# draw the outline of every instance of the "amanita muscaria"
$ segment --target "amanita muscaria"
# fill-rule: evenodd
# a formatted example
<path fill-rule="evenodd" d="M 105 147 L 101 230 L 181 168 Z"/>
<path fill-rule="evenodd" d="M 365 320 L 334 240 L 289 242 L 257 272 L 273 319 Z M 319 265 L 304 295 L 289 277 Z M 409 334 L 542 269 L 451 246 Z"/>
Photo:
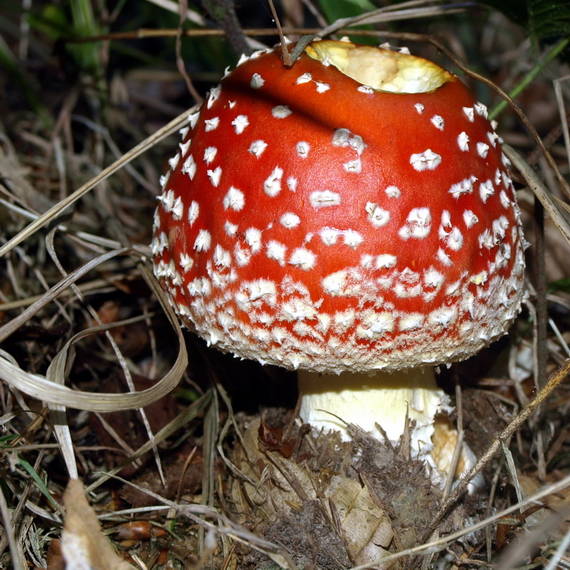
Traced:
<path fill-rule="evenodd" d="M 435 414 L 448 401 L 434 381 L 433 366 L 469 357 L 505 333 L 518 312 L 523 294 L 524 258 L 520 220 L 506 159 L 483 104 L 476 102 L 461 80 L 428 60 L 391 50 L 334 41 L 311 43 L 292 67 L 284 67 L 278 51 L 261 52 L 245 59 L 211 91 L 200 111 L 191 115 L 177 152 L 163 181 L 152 245 L 156 271 L 183 320 L 211 344 L 238 356 L 299 371 L 300 417 L 314 426 L 344 430 L 347 421 L 378 435 L 377 423 L 396 441 L 404 430 L 406 414 L 416 423 L 411 443 L 419 455 L 430 451 Z"/>

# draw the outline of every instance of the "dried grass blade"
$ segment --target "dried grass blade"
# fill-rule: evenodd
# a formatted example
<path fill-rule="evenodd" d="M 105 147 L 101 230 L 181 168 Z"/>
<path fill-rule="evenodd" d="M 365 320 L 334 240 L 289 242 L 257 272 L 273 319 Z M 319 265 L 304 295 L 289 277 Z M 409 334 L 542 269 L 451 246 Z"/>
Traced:
<path fill-rule="evenodd" d="M 71 434 L 67 420 L 66 409 L 65 407 L 53 404 L 47 404 L 51 411 L 51 419 L 54 426 L 54 431 L 67 468 L 70 479 L 78 479 L 78 474 L 77 466 Z M 54 382 L 64 381 L 65 375 L 59 370 L 60 366 L 60 361 L 52 360 L 46 372 L 47 381 Z"/>
<path fill-rule="evenodd" d="M 69 274 L 69 275 L 60 281 L 48 291 L 16 317 L 0 328 L 0 343 L 5 340 L 45 306 L 52 301 L 67 288 L 97 266 L 113 258 L 131 251 L 127 248 L 121 248 L 103 254 L 94 258 Z"/>
<path fill-rule="evenodd" d="M 2 486 L 0 486 L 0 514 L 3 522 L 4 532 L 6 536 L 10 550 L 12 563 L 14 566 L 14 570 L 24 570 L 28 568 L 24 555 L 15 537 L 12 514 L 7 504 L 2 490 Z"/>
<path fill-rule="evenodd" d="M 329 26 L 322 30 L 319 36 L 324 36 L 335 32 L 342 28 L 360 25 L 376 24 L 391 21 L 427 17 L 464 11 L 470 3 L 456 3 L 446 4 L 426 2 L 404 2 L 402 3 L 373 10 L 357 16 L 339 19 Z M 422 4 L 433 4 L 428 6 L 419 6 Z"/>
<path fill-rule="evenodd" d="M 554 80 L 554 89 L 561 121 L 563 136 L 565 145 L 568 164 L 570 168 L 570 133 L 568 124 L 566 108 L 564 100 L 564 96 L 562 90 L 562 83 L 570 81 L 570 75 L 568 75 Z"/>
<path fill-rule="evenodd" d="M 219 426 L 219 405 L 216 391 L 212 389 L 212 397 L 205 414 L 204 420 L 203 456 L 204 465 L 202 475 L 202 481 L 201 504 L 213 507 L 214 505 L 215 477 L 214 473 L 215 467 L 215 445 L 218 438 Z M 201 557 L 205 557 L 210 549 L 207 547 L 208 537 L 204 528 L 200 528 L 198 533 L 199 549 Z"/>
<path fill-rule="evenodd" d="M 512 163 L 520 172 L 537 198 L 541 203 L 556 227 L 570 244 L 570 224 L 563 214 L 557 206 L 555 201 L 545 186 L 521 155 L 511 147 L 505 144 L 503 150 Z"/>
<path fill-rule="evenodd" d="M 511 481 L 514 487 L 516 492 L 517 500 L 522 503 L 524 500 L 524 496 L 521 485 L 519 480 L 515 463 L 512 452 L 510 450 L 507 446 L 505 442 L 501 442 L 502 451 L 505 457 L 508 470 L 510 475 Z"/>
<path fill-rule="evenodd" d="M 47 404 L 52 412 L 51 419 L 54 426 L 54 431 L 70 478 L 78 478 L 78 472 L 73 443 L 67 419 L 66 411 L 65 407 L 52 404 Z"/>
<path fill-rule="evenodd" d="M 86 489 L 90 492 L 121 471 L 126 466 L 146 453 L 176 432 L 183 426 L 202 413 L 209 403 L 211 398 L 211 391 L 208 391 L 170 422 L 155 434 L 154 439 L 146 442 L 139 448 L 125 461 L 114 468 L 110 471 L 102 475 Z"/>
<path fill-rule="evenodd" d="M 96 176 L 49 209 L 3 245 L 0 249 L 0 257 L 4 256 L 20 243 L 25 240 L 58 216 L 65 210 L 102 181 L 137 157 L 152 146 L 181 127 L 188 120 L 188 115 L 194 112 L 197 108 L 193 107 L 172 120 L 153 134 L 142 141 L 116 161 L 104 169 Z"/>

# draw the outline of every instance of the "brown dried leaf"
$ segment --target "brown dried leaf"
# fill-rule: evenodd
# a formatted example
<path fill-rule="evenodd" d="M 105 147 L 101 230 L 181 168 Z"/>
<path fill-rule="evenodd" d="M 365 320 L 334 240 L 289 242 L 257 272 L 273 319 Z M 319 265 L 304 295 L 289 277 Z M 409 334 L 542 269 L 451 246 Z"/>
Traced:
<path fill-rule="evenodd" d="M 382 509 L 376 505 L 368 489 L 355 480 L 339 475 L 333 477 L 326 491 L 326 495 L 335 505 L 348 552 L 355 564 L 365 564 L 375 560 L 379 560 L 387 554 L 387 549 L 393 538 L 393 531 L 390 519 Z"/>

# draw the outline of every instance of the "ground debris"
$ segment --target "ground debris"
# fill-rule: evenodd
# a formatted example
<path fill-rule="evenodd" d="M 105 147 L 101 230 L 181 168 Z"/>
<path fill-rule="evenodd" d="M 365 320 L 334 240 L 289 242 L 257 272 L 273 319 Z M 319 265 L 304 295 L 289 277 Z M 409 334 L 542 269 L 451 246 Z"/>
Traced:
<path fill-rule="evenodd" d="M 411 459 L 401 448 L 378 440 L 363 432 L 356 433 L 352 442 L 342 442 L 337 433 L 314 433 L 298 422 L 291 422 L 290 413 L 272 411 L 261 418 L 247 420 L 244 425 L 244 447 L 234 453 L 232 460 L 243 476 L 232 483 L 228 504 L 232 506 L 230 516 L 265 538 L 286 547 L 299 568 L 330 569 L 369 564 L 374 568 L 412 568 L 410 561 L 383 566 L 381 560 L 387 553 L 417 544 L 441 499 L 441 492 L 431 479 L 429 470 L 424 463 Z M 263 556 L 249 553 L 246 568 L 262 568 Z"/>

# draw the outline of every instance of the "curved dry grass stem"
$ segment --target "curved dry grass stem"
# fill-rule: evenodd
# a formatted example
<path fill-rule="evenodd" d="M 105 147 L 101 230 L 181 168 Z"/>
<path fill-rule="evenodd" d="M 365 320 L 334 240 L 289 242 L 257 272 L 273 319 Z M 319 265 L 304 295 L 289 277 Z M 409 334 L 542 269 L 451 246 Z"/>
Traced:
<path fill-rule="evenodd" d="M 519 105 L 513 101 L 511 97 L 500 87 L 495 83 L 486 77 L 474 71 L 468 66 L 450 49 L 439 40 L 430 35 L 414 33 L 388 32 L 382 31 L 359 30 L 358 35 L 376 35 L 385 38 L 391 38 L 415 42 L 425 42 L 429 43 L 446 56 L 457 67 L 468 76 L 486 85 L 500 96 L 503 100 L 507 101 L 509 105 L 523 124 L 543 154 L 549 166 L 555 174 L 557 180 L 566 196 L 570 199 L 570 185 L 562 175 L 551 153 L 548 151 L 536 129 Z"/>
<path fill-rule="evenodd" d="M 74 459 L 71 437 L 65 418 L 64 407 L 50 405 L 58 411 L 56 412 L 63 421 L 56 423 L 55 429 L 59 439 L 62 443 L 62 450 L 68 466 L 69 475 L 73 479 L 77 479 L 78 475 Z M 115 358 L 122 370 L 122 374 L 130 392 L 136 392 L 132 374 L 124 356 L 116 341 L 109 331 L 105 329 L 104 334 L 114 354 Z M 64 384 L 66 376 L 66 371 L 70 359 L 56 357 L 51 362 L 46 375 L 48 380 Z M 67 274 L 58 256 L 54 242 L 56 228 L 52 228 L 48 233 L 46 240 L 47 251 L 62 276 L 66 278 Z M 99 325 L 104 325 L 97 311 L 86 300 L 73 282 L 70 286 L 78 301 L 84 304 L 93 322 Z M 153 435 L 151 426 L 145 408 L 139 408 L 138 412 L 148 437 L 152 439 Z M 154 447 L 153 452 L 158 472 L 162 483 L 165 484 L 163 469 L 158 450 Z"/>
<path fill-rule="evenodd" d="M 466 65 L 448 48 L 439 41 L 430 36 L 426 36 L 426 40 L 443 53 L 458 67 L 469 76 L 478 81 L 485 84 L 503 98 L 510 106 L 527 130 L 542 152 L 548 164 L 554 173 L 565 195 L 570 199 L 570 186 L 566 180 L 562 175 L 555 160 L 544 144 L 538 132 L 519 105 L 513 101 L 511 97 L 500 87 L 495 83 L 482 75 L 475 72 Z"/>
<path fill-rule="evenodd" d="M 161 380 L 149 388 L 138 392 L 121 393 L 96 393 L 73 390 L 61 384 L 49 381 L 43 376 L 26 372 L 20 368 L 12 357 L 4 351 L 0 349 L 0 378 L 12 387 L 46 403 L 56 404 L 71 408 L 101 412 L 110 412 L 144 407 L 168 394 L 177 386 L 187 367 L 188 359 L 184 338 L 175 314 L 151 271 L 141 264 L 140 269 L 145 280 L 160 302 L 176 334 L 179 346 L 178 354 L 175 362 Z M 102 325 L 76 334 L 67 342 L 53 360 L 63 359 L 64 363 L 59 369 L 68 370 L 69 359 L 73 357 L 73 346 L 75 342 L 91 334 L 107 330 L 109 325 Z M 78 270 L 52 288 L 58 291 L 63 291 L 62 282 L 68 284 L 74 282 L 82 272 Z M 33 315 L 38 309 L 35 304 L 28 309 L 34 308 Z M 117 256 L 118 252 L 110 252 Z M 127 250 L 117 250 L 122 253 Z M 41 306 L 47 304 L 43 301 Z"/>

